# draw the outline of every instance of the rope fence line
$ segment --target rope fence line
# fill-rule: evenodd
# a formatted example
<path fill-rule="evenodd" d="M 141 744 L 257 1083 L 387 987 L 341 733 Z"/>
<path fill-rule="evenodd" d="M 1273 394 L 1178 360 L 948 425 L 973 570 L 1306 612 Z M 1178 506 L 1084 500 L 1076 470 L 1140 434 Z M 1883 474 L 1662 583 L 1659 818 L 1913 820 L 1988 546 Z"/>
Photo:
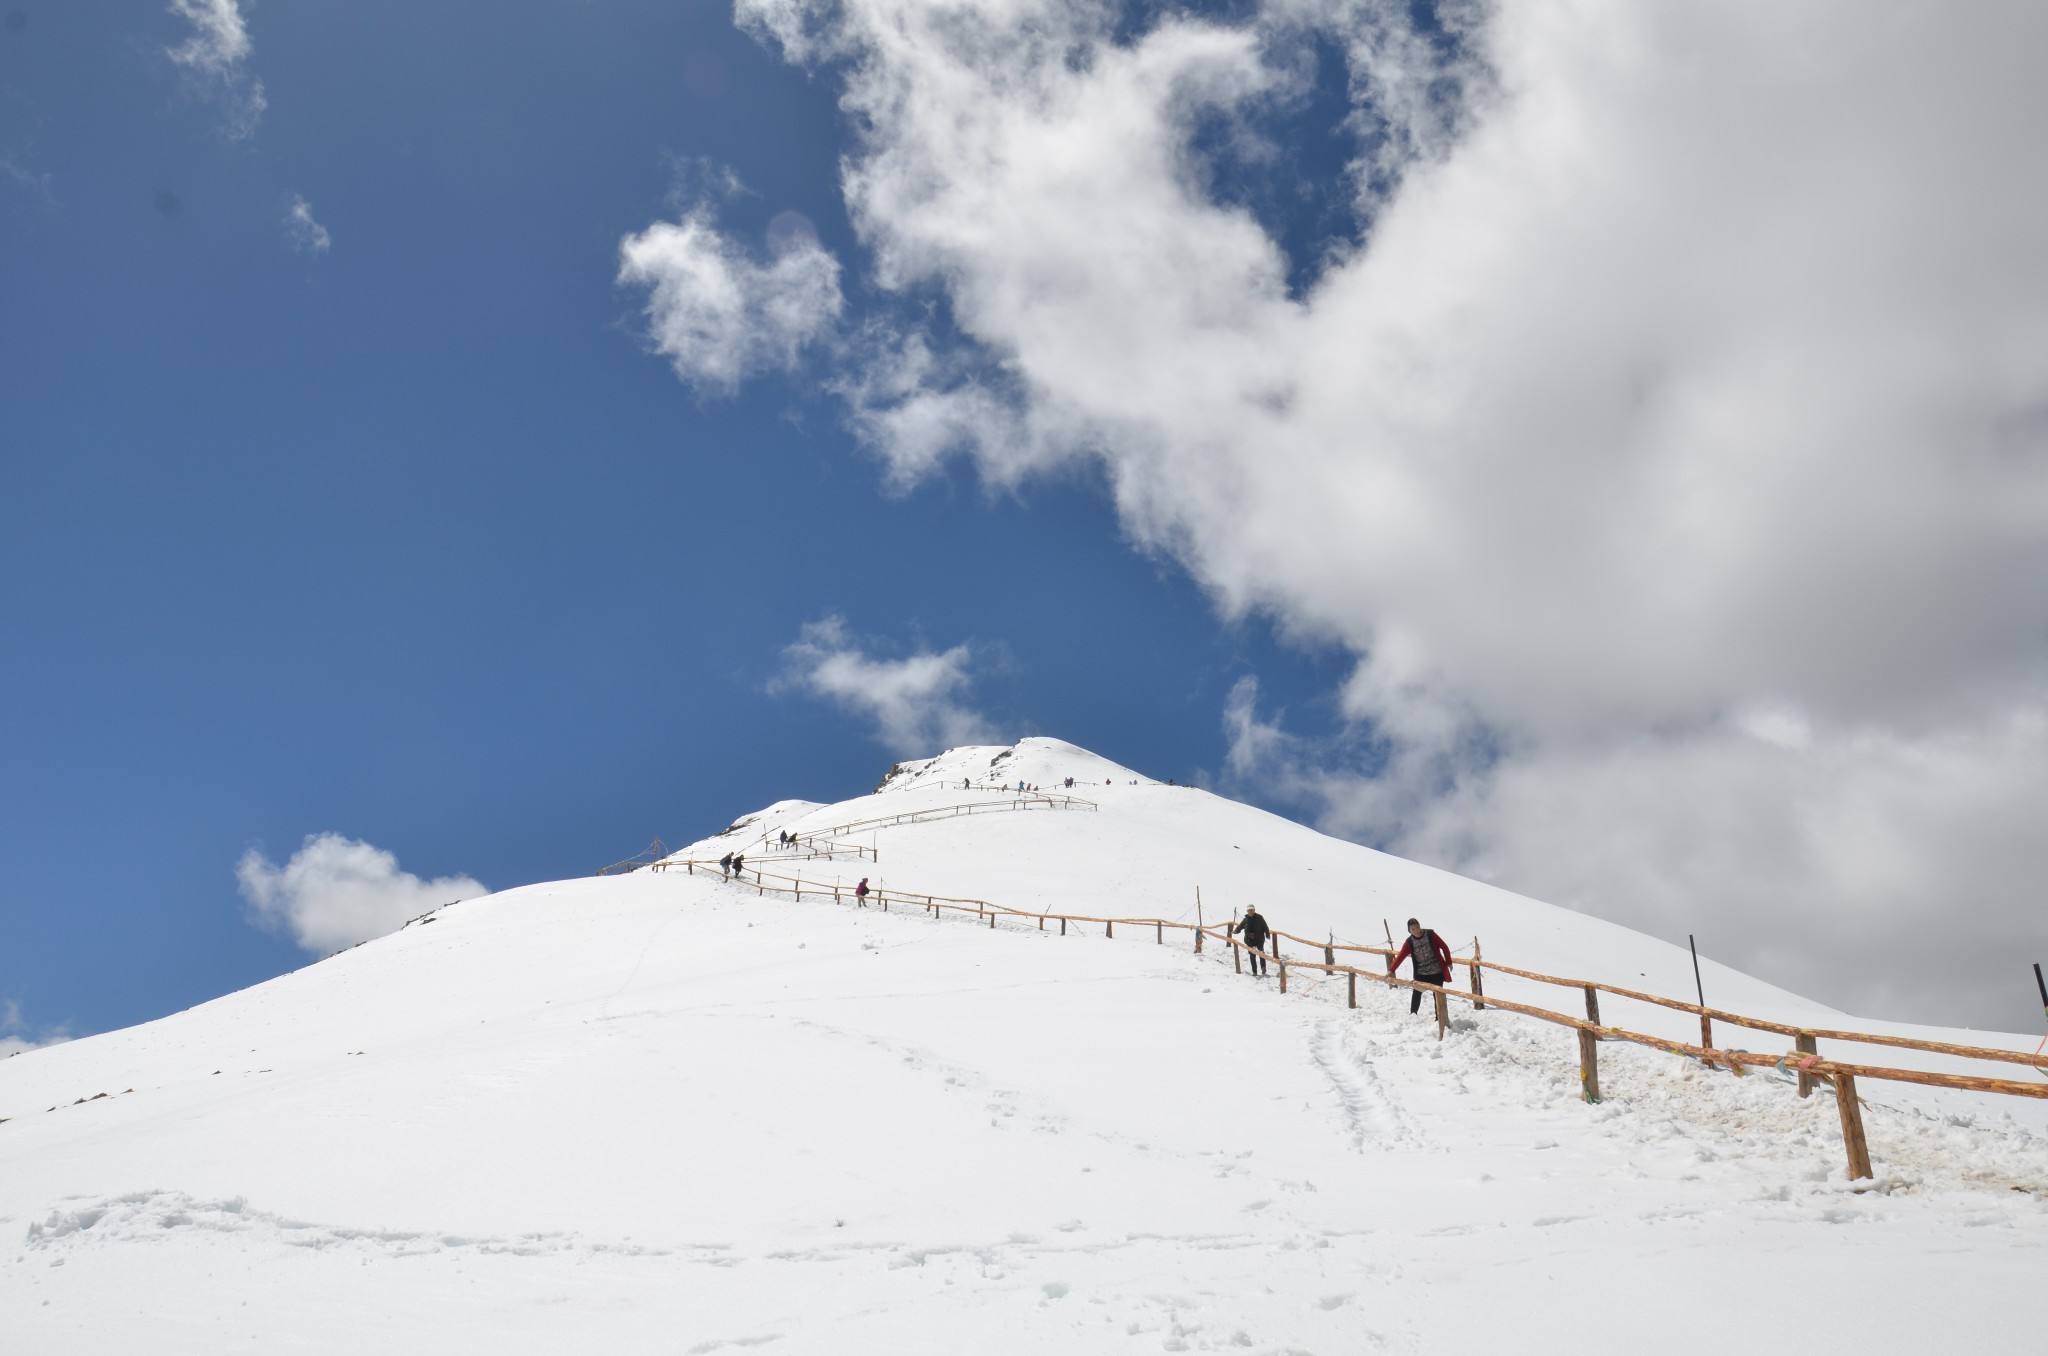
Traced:
<path fill-rule="evenodd" d="M 795 845 L 818 857 L 833 858 L 849 855 L 860 860 L 879 861 L 877 847 L 843 840 L 847 834 L 982 814 L 1042 810 L 1099 810 L 1098 803 L 1083 798 L 1047 792 L 1005 792 L 1006 800 L 961 802 L 857 820 L 797 834 Z M 600 875 L 652 865 L 644 854 L 598 871 Z M 757 847 L 785 847 L 765 832 L 746 847 L 747 854 Z M 760 860 L 777 860 L 779 856 L 797 855 L 780 852 Z"/>
<path fill-rule="evenodd" d="M 2044 1065 L 2021 1052 L 1859 1032 L 1792 1026 L 1593 981 L 1554 976 L 1483 960 L 1477 954 L 1464 961 L 1473 980 L 1470 992 L 1401 977 L 1391 972 L 1337 963 L 1337 952 L 1392 958 L 1393 948 L 1305 938 L 1275 930 L 1261 956 L 1276 970 L 1279 992 L 1287 993 L 1289 968 L 1346 979 L 1347 1006 L 1357 1008 L 1357 980 L 1433 995 L 1439 1041 L 1449 1028 L 1448 1000 L 1455 998 L 1480 1011 L 1491 1007 L 1571 1029 L 1576 1035 L 1584 1100 L 1600 1101 L 1597 1047 L 1603 1041 L 1629 1042 L 1693 1059 L 1739 1076 L 1759 1067 L 1796 1076 L 1799 1096 L 1808 1097 L 1816 1085 L 1829 1085 L 1835 1094 L 1851 1181 L 1873 1177 L 1856 1088 L 1857 1078 L 2048 1100 L 2048 1084 L 1855 1063 L 1821 1057 L 1816 1046 L 1820 1039 L 1908 1049 L 1954 1057 L 2018 1063 L 2045 1072 Z M 1061 936 L 1073 925 L 1101 926 L 1110 939 L 1118 926 L 1153 931 L 1156 944 L 1164 944 L 1167 930 L 1192 934 L 1194 952 L 1201 955 L 1208 940 L 1227 944 L 1239 973 L 1250 947 L 1223 925 L 1150 917 L 1112 917 L 1023 910 L 976 899 L 872 887 L 862 904 L 919 908 L 938 918 L 948 913 L 972 914 L 993 930 L 1001 919 L 1032 923 L 1043 932 L 1056 923 Z M 1608 1024 L 1599 1020 L 1597 995 L 1603 992 L 1701 1016 L 1704 1039 L 1696 1045 Z M 1586 1018 L 1484 994 L 1481 973 L 1487 970 L 1584 992 L 1587 1006 Z M 1714 1021 L 1795 1038 L 1795 1048 L 1782 1056 L 1713 1047 L 1710 1024 Z M 742 885 L 751 874 L 758 894 L 831 896 L 835 905 L 854 893 L 847 888 L 749 868 L 739 874 Z M 693 876 L 699 867 L 725 874 L 716 861 L 687 860 L 654 863 L 657 872 L 681 865 Z M 1282 954 L 1282 940 L 1323 952 L 1322 962 Z"/>
<path fill-rule="evenodd" d="M 1094 811 L 1100 809 L 1098 803 L 1081 798 L 1051 793 L 1011 793 L 1008 801 L 972 801 L 872 817 L 798 834 L 799 842 L 815 838 L 835 839 L 859 831 L 953 818 L 980 813 L 1026 811 L 1037 809 Z"/>

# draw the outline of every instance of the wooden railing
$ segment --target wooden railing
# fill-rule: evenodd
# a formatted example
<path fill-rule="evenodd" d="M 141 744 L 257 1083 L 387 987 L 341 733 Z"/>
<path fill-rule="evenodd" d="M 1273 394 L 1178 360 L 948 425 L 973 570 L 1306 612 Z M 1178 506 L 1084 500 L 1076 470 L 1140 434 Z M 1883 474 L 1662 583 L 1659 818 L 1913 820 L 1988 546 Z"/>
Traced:
<path fill-rule="evenodd" d="M 1601 982 L 1548 975 L 1474 957 L 1458 958 L 1470 975 L 1470 991 L 1401 978 L 1389 969 L 1367 969 L 1337 962 L 1337 953 L 1372 955 L 1390 964 L 1396 952 L 1390 947 L 1312 939 L 1274 930 L 1261 956 L 1277 971 L 1279 992 L 1287 993 L 1289 968 L 1346 977 L 1347 1005 L 1356 1008 L 1358 980 L 1432 994 L 1439 1041 L 1449 1028 L 1448 1001 L 1456 998 L 1477 1010 L 1498 1009 L 1571 1029 L 1576 1035 L 1583 1095 L 1588 1102 L 1600 1101 L 1598 1043 L 1621 1040 L 1688 1057 L 1739 1076 L 1751 1069 L 1771 1069 L 1795 1077 L 1801 1098 L 1823 1083 L 1834 1090 L 1851 1180 L 1873 1176 L 1855 1084 L 1859 1078 L 2048 1100 L 2048 1083 L 1870 1065 L 1821 1057 L 1820 1039 L 1912 1050 L 1949 1057 L 2019 1064 L 2048 1075 L 2048 1061 L 2019 1052 L 1863 1032 L 1801 1027 L 1750 1017 Z M 1168 930 L 1191 934 L 1197 955 L 1209 941 L 1227 946 L 1240 973 L 1249 947 L 1225 925 L 1149 917 L 1110 917 L 1023 910 L 979 900 L 873 887 L 862 902 L 888 911 L 892 905 L 917 908 L 937 916 L 972 913 L 993 929 L 1001 919 L 1032 923 L 1041 931 L 1056 923 L 1062 936 L 1072 924 L 1099 926 L 1113 939 L 1116 927 L 1152 931 L 1161 945 Z M 1606 993 L 1701 1016 L 1702 1042 L 1696 1045 L 1600 1022 L 1597 994 Z M 1585 1017 L 1484 994 L 1483 974 L 1487 971 L 1583 992 L 1588 1009 Z M 852 902 L 852 889 L 748 868 L 741 873 L 740 884 L 753 883 L 761 896 L 768 893 Z M 1781 1056 L 1713 1047 L 1710 1022 L 1793 1037 L 1795 1047 Z M 717 861 L 684 860 L 655 863 L 655 870 L 720 871 Z M 1322 952 L 1322 961 L 1285 956 L 1283 941 Z"/>

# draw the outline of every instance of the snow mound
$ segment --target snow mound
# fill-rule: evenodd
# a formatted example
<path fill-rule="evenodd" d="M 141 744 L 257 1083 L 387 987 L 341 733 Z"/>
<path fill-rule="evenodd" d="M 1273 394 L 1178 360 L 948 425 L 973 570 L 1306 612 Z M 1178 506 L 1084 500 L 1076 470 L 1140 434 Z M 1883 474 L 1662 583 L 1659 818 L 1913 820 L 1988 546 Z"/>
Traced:
<path fill-rule="evenodd" d="M 1143 930 L 1056 930 L 785 898 L 677 866 L 506 890 L 297 972 L 166 1019 L 0 1062 L 0 1346 L 27 1351 L 906 1351 L 1419 1351 L 1457 1340 L 1538 1354 L 1630 1345 L 1657 1351 L 1901 1350 L 1952 1342 L 1958 1301 L 1979 1351 L 2038 1351 L 2033 1295 L 2048 1252 L 2048 1141 L 1993 1101 L 1866 1089 L 1876 1182 L 1846 1182 L 1834 1105 L 1762 1072 L 1739 1080 L 1641 1047 L 1601 1047 L 1603 1103 L 1582 1102 L 1572 1034 L 1499 1011 L 1461 1013 L 1446 1041 L 1395 992 L 1360 993 L 1298 973 L 1288 995 Z M 845 803 L 780 802 L 701 844 L 713 858 L 747 836 L 864 823 L 878 863 L 789 862 L 822 886 L 842 876 L 1078 913 L 1157 914 L 1214 918 L 1256 901 L 1287 930 L 1376 939 L 1384 918 L 1420 911 L 1464 947 L 1476 930 L 1494 955 L 1665 987 L 1690 968 L 1681 948 L 1331 839 L 1201 791 L 1158 784 L 1055 740 L 1027 740 L 1013 750 L 953 750 Z M 974 764 L 1045 786 L 1091 775 L 1090 808 L 958 786 Z M 1825 1014 L 1819 1005 L 1714 966 L 1707 984 L 1729 1006 Z M 1743 1302 L 1670 1305 L 1702 1288 Z"/>

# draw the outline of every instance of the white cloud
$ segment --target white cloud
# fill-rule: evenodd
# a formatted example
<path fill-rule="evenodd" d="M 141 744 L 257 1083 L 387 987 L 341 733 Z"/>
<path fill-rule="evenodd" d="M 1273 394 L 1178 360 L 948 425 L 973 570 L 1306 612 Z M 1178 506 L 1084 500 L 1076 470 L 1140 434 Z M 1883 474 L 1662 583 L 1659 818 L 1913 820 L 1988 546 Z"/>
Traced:
<path fill-rule="evenodd" d="M 705 392 L 730 393 L 747 377 L 763 371 L 794 368 L 804 348 L 830 327 L 842 310 L 838 262 L 797 214 L 784 213 L 770 230 L 765 260 L 753 257 L 714 225 L 708 208 L 685 210 L 677 221 L 656 223 L 621 240 L 618 283 L 647 289 L 645 312 L 650 344 L 670 361 L 680 379 Z"/>
<path fill-rule="evenodd" d="M 873 723 L 875 737 L 895 756 L 910 756 L 968 744 L 996 742 L 989 721 L 964 701 L 972 683 L 972 651 L 964 644 L 939 652 L 920 650 L 900 658 L 880 658 L 868 652 L 837 615 L 803 626 L 798 639 L 784 650 L 785 669 L 770 690 L 799 691 L 825 699 Z"/>
<path fill-rule="evenodd" d="M 1384 768 L 1361 739 L 1306 739 L 1256 712 L 1256 683 L 1242 681 L 1226 707 L 1227 781 L 1311 809 L 1318 826 L 1679 941 L 1692 932 L 1712 957 L 1822 999 L 1880 1016 L 2026 1030 L 2037 1008 L 2022 961 L 2040 949 L 2041 808 L 2048 805 L 2048 707 L 2002 712 L 1917 737 L 1878 728 L 1818 731 L 1750 718 L 1689 732 L 1620 731 L 1612 740 L 1532 745 L 1501 758 L 1397 745 Z"/>
<path fill-rule="evenodd" d="M 2021 4 L 1871 13 L 1860 4 L 1439 6 L 1440 32 L 1372 0 L 1273 0 L 1237 26 L 1170 16 L 1123 37 L 1113 8 L 1085 0 L 1022 0 L 968 9 L 902 0 L 739 0 L 740 22 L 800 61 L 831 61 L 857 134 L 843 174 L 849 213 L 900 318 L 861 324 L 843 380 L 855 428 L 903 480 L 963 455 L 999 484 L 1068 460 L 1100 463 L 1133 540 L 1179 558 L 1229 616 L 1262 611 L 1291 636 L 1344 645 L 1358 657 L 1338 738 L 1294 765 L 1302 778 L 1348 777 L 1339 820 L 1352 830 L 1666 933 L 1738 899 L 1799 901 L 1771 916 L 1777 955 L 1866 927 L 1886 946 L 1867 975 L 1830 974 L 1821 996 L 1983 1010 L 1907 958 L 1919 938 L 1870 869 L 1952 901 L 1944 920 L 2009 937 L 2031 917 L 2014 884 L 2048 874 L 2048 851 L 2014 830 L 2005 794 L 2025 794 L 2048 684 L 2048 180 L 2027 172 L 2048 104 L 2032 55 L 2048 44 L 2048 9 Z M 1353 95 L 1351 176 L 1332 190 L 1353 213 L 1351 236 L 1300 286 L 1268 226 L 1215 188 L 1230 176 L 1200 130 L 1299 106 L 1306 34 L 1345 52 Z M 901 318 L 936 300 L 964 344 L 901 331 Z M 1758 969 L 1790 978 L 1806 962 L 1760 957 Z"/>
<path fill-rule="evenodd" d="M 24 1019 L 18 999 L 8 998 L 0 1001 L 0 1060 L 26 1051 L 66 1042 L 72 1038 L 70 1030 L 64 1026 L 34 1028 Z"/>
<path fill-rule="evenodd" d="M 165 51 L 171 61 L 221 98 L 228 136 L 238 140 L 252 135 L 268 104 L 262 83 L 247 70 L 253 46 L 237 0 L 169 0 L 169 11 L 187 22 L 191 29 L 183 41 Z"/>
<path fill-rule="evenodd" d="M 314 216 L 310 205 L 303 196 L 294 195 L 284 220 L 287 237 L 295 250 L 319 255 L 326 253 L 331 245 L 331 234 Z"/>
<path fill-rule="evenodd" d="M 485 894 L 485 886 L 465 875 L 426 880 L 401 870 L 393 853 L 331 832 L 307 836 L 299 850 L 280 868 L 255 849 L 247 850 L 235 868 L 239 887 L 255 922 L 269 930 L 287 932 L 301 948 L 320 955 L 388 933 L 412 918 L 453 901 Z"/>

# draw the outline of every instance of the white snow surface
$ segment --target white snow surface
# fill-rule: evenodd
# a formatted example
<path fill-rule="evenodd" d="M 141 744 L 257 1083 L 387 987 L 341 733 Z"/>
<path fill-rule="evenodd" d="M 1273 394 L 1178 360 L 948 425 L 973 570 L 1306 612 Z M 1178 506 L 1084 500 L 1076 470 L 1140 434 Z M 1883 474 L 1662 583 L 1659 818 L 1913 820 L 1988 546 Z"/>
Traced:
<path fill-rule="evenodd" d="M 2041 1352 L 2040 1277 L 2048 1272 L 2048 1137 L 2039 1102 L 1878 1084 L 1863 1088 L 1876 1182 L 1847 1182 L 1833 1097 L 1801 1099 L 1773 1072 L 1737 1079 L 1648 1048 L 1602 1045 L 1603 1103 L 1582 1102 L 1572 1033 L 1528 1018 L 1460 1006 L 1448 1039 L 1377 985 L 1348 1011 L 1341 984 L 1294 970 L 1288 995 L 1139 928 L 1055 930 L 784 898 L 677 868 L 527 886 L 447 908 L 391 936 L 169 1018 L 0 1063 L 0 1352 L 646 1352 L 1415 1351 L 1463 1344 L 1520 1352 L 1890 1352 L 1955 1341 L 1989 1352 Z M 1692 977 L 1684 948 L 1335 840 L 1203 791 L 1163 785 L 1055 740 L 906 763 L 875 795 L 831 805 L 786 800 L 676 859 L 745 849 L 768 870 L 1073 913 L 1194 918 L 1197 886 L 1209 920 L 1253 902 L 1289 932 L 1371 942 L 1415 913 L 1466 955 L 1476 934 L 1490 959 L 1683 996 Z M 1878 1027 L 1708 962 L 1708 998 L 1735 1012 L 2032 1049 L 2040 1037 Z M 861 831 L 880 861 L 770 862 L 773 835 L 965 803 L 990 811 Z M 1695 1039 L 1694 1018 L 1604 997 L 1604 1020 Z M 1001 785 L 1022 780 L 1100 807 L 1008 812 Z M 1571 991 L 1503 983 L 1498 995 L 1574 1010 Z M 1909 1063 L 1904 1052 L 1822 1047 L 1870 1063 Z M 1722 1042 L 1775 1051 L 1779 1038 L 1729 1031 Z"/>

